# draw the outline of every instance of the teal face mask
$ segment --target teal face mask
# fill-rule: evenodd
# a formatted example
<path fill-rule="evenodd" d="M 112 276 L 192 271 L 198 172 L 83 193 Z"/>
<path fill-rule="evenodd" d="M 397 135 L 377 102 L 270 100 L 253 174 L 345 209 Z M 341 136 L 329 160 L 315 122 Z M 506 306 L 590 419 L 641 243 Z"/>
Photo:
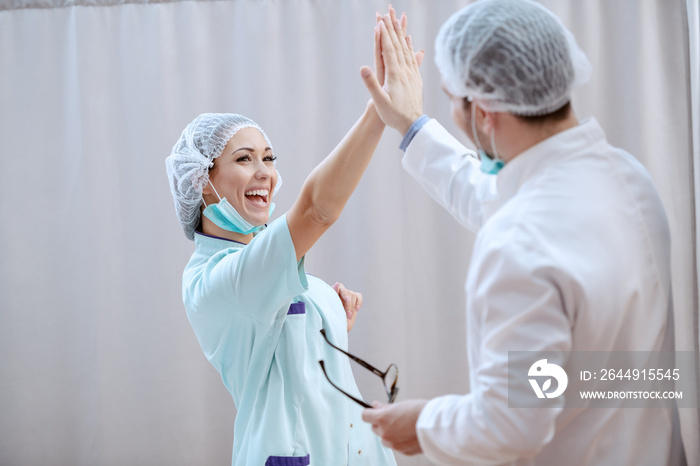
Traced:
<path fill-rule="evenodd" d="M 471 119 L 472 129 L 475 141 L 478 147 L 478 152 L 480 160 L 480 168 L 483 173 L 491 175 L 497 175 L 504 166 L 505 164 L 504 160 L 499 158 L 494 139 L 495 130 L 491 132 L 491 146 L 495 154 L 494 157 L 489 156 L 483 149 L 480 143 L 476 130 L 476 126 L 473 108 L 476 104 L 471 98 L 468 98 L 471 103 Z"/>
<path fill-rule="evenodd" d="M 225 197 L 221 198 L 211 182 L 209 181 L 217 196 L 220 200 L 218 204 L 210 204 L 204 209 L 203 214 L 216 225 L 224 230 L 238 233 L 247 234 L 253 233 L 261 230 L 264 226 L 255 226 L 246 221 L 227 200 Z M 270 216 L 274 210 L 275 204 L 271 202 L 270 209 Z"/>
<path fill-rule="evenodd" d="M 480 168 L 483 173 L 493 175 L 497 175 L 502 168 L 506 165 L 502 159 L 494 159 L 487 155 L 486 152 L 481 149 L 478 151 L 480 158 Z"/>

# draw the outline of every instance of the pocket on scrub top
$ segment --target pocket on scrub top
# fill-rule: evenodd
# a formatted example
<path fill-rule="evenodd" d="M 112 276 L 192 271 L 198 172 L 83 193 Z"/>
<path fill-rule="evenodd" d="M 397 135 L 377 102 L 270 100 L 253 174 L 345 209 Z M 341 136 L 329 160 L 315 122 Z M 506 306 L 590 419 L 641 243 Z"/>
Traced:
<path fill-rule="evenodd" d="M 299 302 L 291 304 L 287 313 L 287 315 L 294 315 L 305 314 L 305 302 L 301 301 L 299 301 Z"/>
<path fill-rule="evenodd" d="M 308 466 L 310 463 L 310 454 L 302 457 L 293 457 L 271 456 L 265 461 L 265 466 Z"/>
<path fill-rule="evenodd" d="M 303 363 L 306 353 L 306 320 L 305 303 L 302 301 L 290 305 L 284 322 L 278 344 L 278 351 L 276 351 L 276 356 L 285 367 L 287 376 L 296 383 L 303 383 L 301 372 L 303 372 Z"/>

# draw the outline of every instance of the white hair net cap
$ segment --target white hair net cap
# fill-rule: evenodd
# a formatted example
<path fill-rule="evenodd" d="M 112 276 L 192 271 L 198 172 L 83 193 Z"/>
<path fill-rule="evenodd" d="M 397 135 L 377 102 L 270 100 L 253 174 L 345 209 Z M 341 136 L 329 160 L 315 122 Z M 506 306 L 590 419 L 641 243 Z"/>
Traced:
<path fill-rule="evenodd" d="M 198 116 L 185 128 L 166 160 L 166 169 L 175 205 L 176 213 L 186 237 L 190 240 L 194 240 L 194 232 L 200 222 L 200 208 L 203 202 L 202 191 L 209 179 L 209 170 L 213 165 L 215 159 L 220 156 L 227 143 L 241 129 L 253 127 L 259 130 L 269 147 L 273 147 L 264 131 L 253 121 L 243 116 L 235 114 L 228 114 L 206 113 Z M 281 186 L 281 179 L 279 179 L 275 191 Z"/>
<path fill-rule="evenodd" d="M 556 111 L 569 101 L 572 89 L 589 81 L 592 66 L 573 36 L 553 14 L 541 5 L 528 0 L 480 0 L 453 14 L 442 27 L 436 39 L 436 63 L 448 91 L 455 96 L 476 98 L 486 111 L 511 113 L 524 116 L 544 115 Z"/>

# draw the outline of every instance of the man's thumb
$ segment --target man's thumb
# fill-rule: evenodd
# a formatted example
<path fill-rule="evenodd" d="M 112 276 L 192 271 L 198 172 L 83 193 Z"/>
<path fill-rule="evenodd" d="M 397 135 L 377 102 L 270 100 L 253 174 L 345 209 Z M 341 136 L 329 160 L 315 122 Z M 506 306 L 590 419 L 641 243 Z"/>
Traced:
<path fill-rule="evenodd" d="M 363 81 L 375 102 L 384 101 L 387 99 L 386 93 L 385 92 L 380 85 L 375 75 L 371 69 L 367 66 L 363 66 L 360 71 Z"/>

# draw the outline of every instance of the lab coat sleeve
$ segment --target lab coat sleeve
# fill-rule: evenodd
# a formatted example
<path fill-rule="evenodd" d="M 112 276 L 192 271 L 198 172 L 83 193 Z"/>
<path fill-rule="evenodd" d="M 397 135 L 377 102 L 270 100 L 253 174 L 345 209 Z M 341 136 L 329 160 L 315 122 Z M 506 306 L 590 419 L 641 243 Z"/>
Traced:
<path fill-rule="evenodd" d="M 511 239 L 490 249 L 476 258 L 477 270 L 471 274 L 475 281 L 466 287 L 473 293 L 467 325 L 477 325 L 481 337 L 476 347 L 469 349 L 477 354 L 471 382 L 472 391 L 468 394 L 443 396 L 431 400 L 422 411 L 416 425 L 419 441 L 426 456 L 436 464 L 501 464 L 521 458 L 531 458 L 551 440 L 555 431 L 555 420 L 563 408 L 566 394 L 546 401 L 545 407 L 529 408 L 511 408 L 508 401 L 522 396 L 529 400 L 536 399 L 527 377 L 527 368 L 521 377 L 518 371 L 512 372 L 516 382 L 509 387 L 509 351 L 547 351 L 564 364 L 571 345 L 570 319 L 564 309 L 556 281 L 558 272 L 541 254 L 532 248 Z"/>
<path fill-rule="evenodd" d="M 208 306 L 203 302 L 202 309 L 215 308 L 246 315 L 266 325 L 273 322 L 282 306 L 293 297 L 302 294 L 308 287 L 304 266 L 304 259 L 297 262 L 295 249 L 291 237 L 285 215 L 274 221 L 245 247 L 232 253 L 226 249 L 214 255 L 204 269 L 198 290 L 193 292 L 200 295 L 203 301 L 210 299 L 221 301 L 218 306 Z"/>
<path fill-rule="evenodd" d="M 434 200 L 451 213 L 460 224 L 473 231 L 477 231 L 483 223 L 484 216 L 482 211 L 481 202 L 489 197 L 495 190 L 495 177 L 484 174 L 481 170 L 475 153 L 464 146 L 441 126 L 436 120 L 430 119 L 414 137 L 407 149 L 402 162 L 405 169 L 415 178 Z"/>

